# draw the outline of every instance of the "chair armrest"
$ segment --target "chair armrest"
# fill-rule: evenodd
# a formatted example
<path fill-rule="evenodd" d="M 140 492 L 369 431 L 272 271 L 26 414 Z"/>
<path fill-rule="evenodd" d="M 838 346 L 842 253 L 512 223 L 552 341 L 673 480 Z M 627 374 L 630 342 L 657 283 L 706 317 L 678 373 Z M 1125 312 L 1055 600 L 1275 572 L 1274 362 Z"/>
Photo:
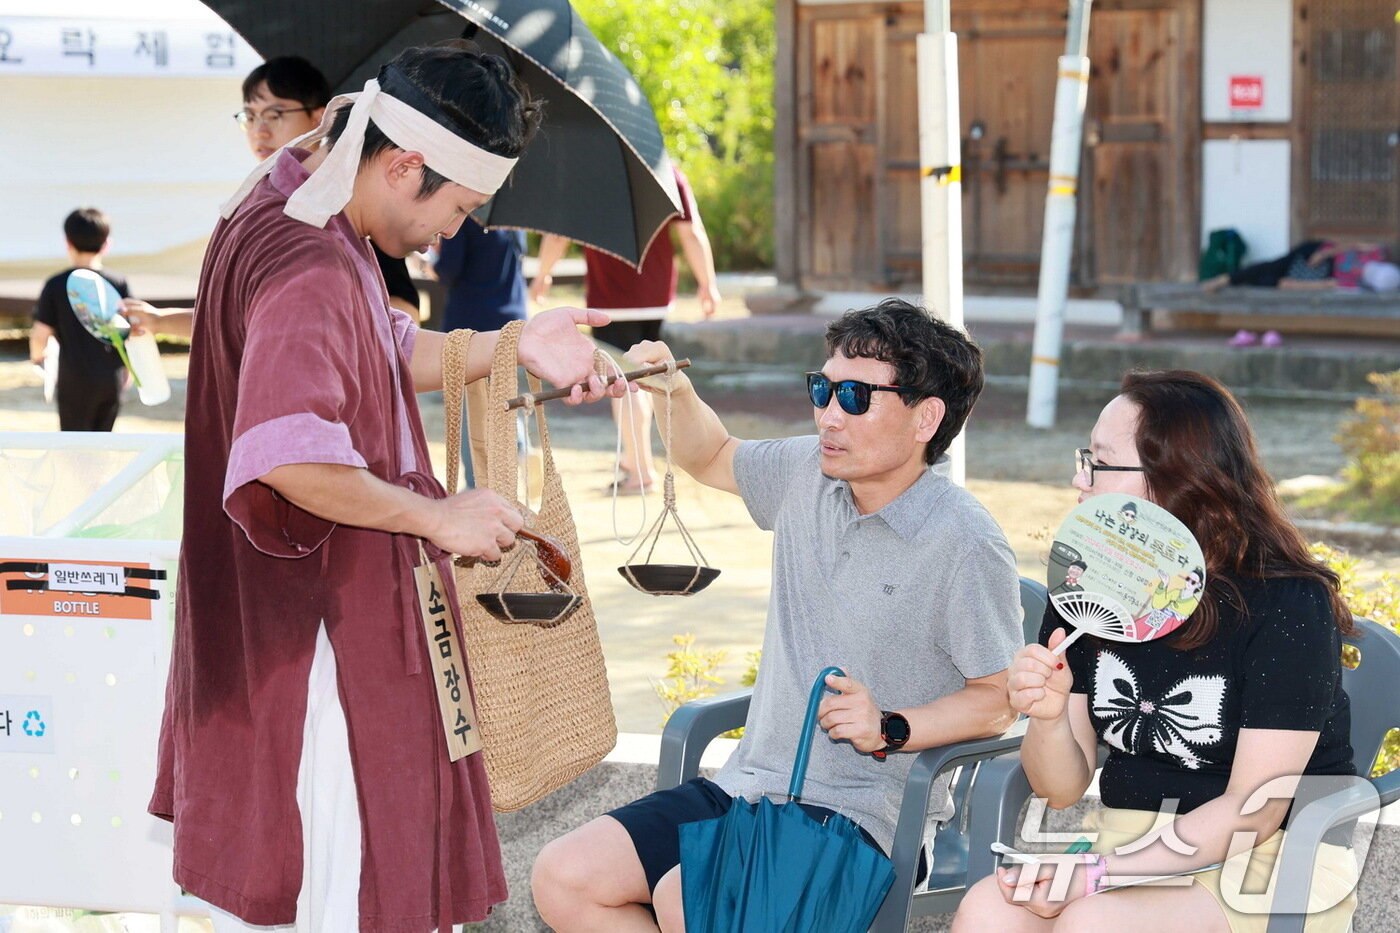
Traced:
<path fill-rule="evenodd" d="M 717 697 L 701 699 L 684 704 L 672 714 L 663 730 L 656 788 L 664 791 L 698 776 L 700 758 L 712 740 L 722 733 L 744 725 L 753 692 L 751 688 Z"/>
<path fill-rule="evenodd" d="M 970 807 L 976 818 L 970 823 L 967 880 L 968 887 L 993 873 L 999 859 L 991 849 L 993 841 L 1014 846 L 1020 814 L 1025 802 L 1034 794 L 1018 754 L 987 762 L 982 765 L 971 795 Z M 1096 748 L 1096 769 L 1102 768 L 1109 751 L 1101 745 Z"/>
<path fill-rule="evenodd" d="M 1379 803 L 1382 807 L 1390 805 L 1400 799 L 1400 769 L 1390 772 L 1380 777 L 1371 779 L 1372 786 L 1376 788 L 1379 798 Z"/>
<path fill-rule="evenodd" d="M 1284 843 L 1278 857 L 1276 893 L 1272 905 L 1268 933 L 1302 933 L 1304 925 L 1316 854 L 1325 834 L 1340 824 L 1376 811 L 1382 806 L 1400 797 L 1400 772 L 1393 772 L 1373 781 L 1339 776 L 1336 782 L 1338 789 L 1307 799 L 1300 797 L 1295 800 Z"/>
<path fill-rule="evenodd" d="M 892 860 L 896 878 L 872 927 L 872 931 L 902 931 L 907 926 L 932 785 L 939 775 L 952 768 L 971 764 L 1019 750 L 1022 739 L 1019 735 L 971 740 L 927 749 L 918 753 L 906 779 L 892 850 Z"/>
<path fill-rule="evenodd" d="M 1033 793 L 1018 754 L 983 763 L 972 790 L 970 807 L 975 817 L 969 825 L 969 849 L 967 867 L 967 883 L 969 887 L 992 873 L 998 863 L 998 856 L 990 849 L 993 841 L 1014 846 L 1018 820 L 1023 806 Z"/>

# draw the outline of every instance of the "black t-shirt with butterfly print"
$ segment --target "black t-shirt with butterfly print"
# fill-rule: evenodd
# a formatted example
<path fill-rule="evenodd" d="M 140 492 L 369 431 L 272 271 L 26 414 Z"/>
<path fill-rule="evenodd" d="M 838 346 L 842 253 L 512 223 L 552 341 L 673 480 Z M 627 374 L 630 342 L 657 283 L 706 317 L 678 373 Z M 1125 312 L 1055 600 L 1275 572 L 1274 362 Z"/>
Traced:
<path fill-rule="evenodd" d="M 1341 685 L 1341 643 L 1324 586 L 1315 581 L 1297 578 L 1236 581 L 1248 611 L 1246 618 L 1228 599 L 1217 597 L 1220 624 L 1211 643 L 1187 652 L 1170 647 L 1171 638 L 1140 643 L 1121 643 L 1082 636 L 1065 652 L 1074 682 L 1072 691 L 1088 696 L 1091 723 L 1110 753 L 1099 779 L 1104 806 L 1158 811 L 1164 800 L 1176 798 L 1178 814 L 1187 812 L 1225 793 L 1240 728 L 1319 731 L 1319 737 L 1305 774 L 1353 774 L 1349 700 Z M 1057 626 L 1072 630 L 1050 606 L 1043 620 L 1040 641 L 1043 645 Z"/>

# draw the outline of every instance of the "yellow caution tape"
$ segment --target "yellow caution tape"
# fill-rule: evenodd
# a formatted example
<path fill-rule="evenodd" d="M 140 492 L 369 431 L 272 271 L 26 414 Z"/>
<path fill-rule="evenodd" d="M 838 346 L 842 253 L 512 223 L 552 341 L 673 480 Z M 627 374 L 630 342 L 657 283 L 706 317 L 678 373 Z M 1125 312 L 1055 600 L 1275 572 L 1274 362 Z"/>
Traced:
<path fill-rule="evenodd" d="M 1037 363 L 1057 367 L 1061 364 L 1058 359 L 1039 356 L 1032 356 L 1032 364 Z"/>
<path fill-rule="evenodd" d="M 961 182 L 961 165 L 930 167 L 922 167 L 920 171 L 921 177 L 935 177 L 939 184 L 948 185 Z"/>

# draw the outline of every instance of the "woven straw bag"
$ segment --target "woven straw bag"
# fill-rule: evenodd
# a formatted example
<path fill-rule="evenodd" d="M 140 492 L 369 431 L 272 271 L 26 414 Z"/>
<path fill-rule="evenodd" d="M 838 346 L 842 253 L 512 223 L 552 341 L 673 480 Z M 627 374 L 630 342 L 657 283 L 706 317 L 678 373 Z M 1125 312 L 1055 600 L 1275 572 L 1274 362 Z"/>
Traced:
<path fill-rule="evenodd" d="M 551 452 L 546 420 L 541 407 L 534 408 L 543 456 L 543 487 L 539 513 L 517 502 L 528 529 L 558 540 L 573 565 L 570 586 L 583 601 L 557 622 L 506 622 L 489 614 L 475 595 L 500 589 L 501 567 L 476 561 L 456 569 L 463 643 L 474 687 L 493 808 L 499 812 L 515 811 L 551 793 L 598 763 L 615 746 L 617 730 L 596 623 L 583 576 L 577 532 Z M 478 481 L 485 475 L 489 488 L 515 503 L 518 483 L 515 420 L 503 403 L 517 393 L 517 351 L 522 322 L 512 322 L 502 330 L 495 352 L 487 395 L 486 465 L 476 464 Z M 447 418 L 448 489 L 456 490 L 461 431 L 461 401 L 468 331 L 449 333 L 443 352 L 444 401 Z M 516 571 L 509 588 L 535 593 L 550 589 L 534 560 L 525 560 Z"/>

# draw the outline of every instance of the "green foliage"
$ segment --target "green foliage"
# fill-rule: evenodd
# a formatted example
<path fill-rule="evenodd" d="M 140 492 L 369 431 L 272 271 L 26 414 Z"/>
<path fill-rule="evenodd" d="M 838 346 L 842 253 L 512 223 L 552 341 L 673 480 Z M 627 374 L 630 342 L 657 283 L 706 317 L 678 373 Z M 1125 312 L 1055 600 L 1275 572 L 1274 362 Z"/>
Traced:
<path fill-rule="evenodd" d="M 1355 616 L 1368 619 L 1391 628 L 1400 634 L 1400 579 L 1389 573 L 1385 573 L 1368 585 L 1363 583 L 1360 570 L 1360 559 L 1352 556 L 1347 552 L 1322 543 L 1316 543 L 1311 546 L 1311 553 L 1337 573 L 1340 579 L 1340 591 L 1344 600 Z"/>
<path fill-rule="evenodd" d="M 756 683 L 758 673 L 762 654 L 761 650 L 755 650 L 746 653 L 745 658 L 747 665 L 745 671 L 741 676 L 740 682 L 743 687 L 753 687 Z"/>
<path fill-rule="evenodd" d="M 772 5 L 748 0 L 577 0 L 574 5 L 599 40 L 616 54 L 636 78 L 652 104 L 671 155 L 689 176 L 720 269 L 766 268 L 772 264 L 773 212 L 773 63 L 777 52 Z"/>
<path fill-rule="evenodd" d="M 694 647 L 695 636 L 688 633 L 673 635 L 672 639 L 678 649 L 667 653 L 667 670 L 663 680 L 653 686 L 665 709 L 662 725 L 676 709 L 688 702 L 714 695 L 716 686 L 723 683 L 723 678 L 716 675 L 715 670 L 728 659 L 728 652 L 723 650 L 701 650 Z"/>
<path fill-rule="evenodd" d="M 671 637 L 678 649 L 667 654 L 668 669 L 663 681 L 653 685 L 666 710 L 662 720 L 663 727 L 673 713 L 684 703 L 714 695 L 716 687 L 725 681 L 713 672 L 728 659 L 728 652 L 721 650 L 699 650 L 694 647 L 695 636 L 687 633 Z M 740 680 L 741 686 L 752 687 L 756 680 L 761 651 L 750 651 L 745 656 L 747 666 Z M 720 734 L 726 738 L 740 738 L 745 730 L 741 727 Z"/>
<path fill-rule="evenodd" d="M 1355 616 L 1368 619 L 1388 627 L 1400 634 L 1400 579 L 1389 573 L 1383 574 L 1369 586 L 1363 585 L 1360 572 L 1360 560 L 1339 549 L 1320 543 L 1314 543 L 1311 548 L 1312 554 L 1336 572 L 1340 579 L 1340 591 L 1344 600 Z M 1385 774 L 1400 767 L 1400 729 L 1392 729 L 1384 741 L 1372 771 L 1373 777 Z M 1343 663 L 1355 666 L 1354 652 L 1348 645 L 1343 651 Z M 1352 697 L 1352 703 L 1365 702 L 1364 698 Z"/>
<path fill-rule="evenodd" d="M 1349 459 L 1343 470 L 1343 478 L 1351 490 L 1379 506 L 1400 507 L 1400 371 L 1388 373 L 1371 373 L 1367 378 L 1375 388 L 1377 396 L 1357 398 L 1352 416 L 1340 428 L 1335 440 Z"/>

